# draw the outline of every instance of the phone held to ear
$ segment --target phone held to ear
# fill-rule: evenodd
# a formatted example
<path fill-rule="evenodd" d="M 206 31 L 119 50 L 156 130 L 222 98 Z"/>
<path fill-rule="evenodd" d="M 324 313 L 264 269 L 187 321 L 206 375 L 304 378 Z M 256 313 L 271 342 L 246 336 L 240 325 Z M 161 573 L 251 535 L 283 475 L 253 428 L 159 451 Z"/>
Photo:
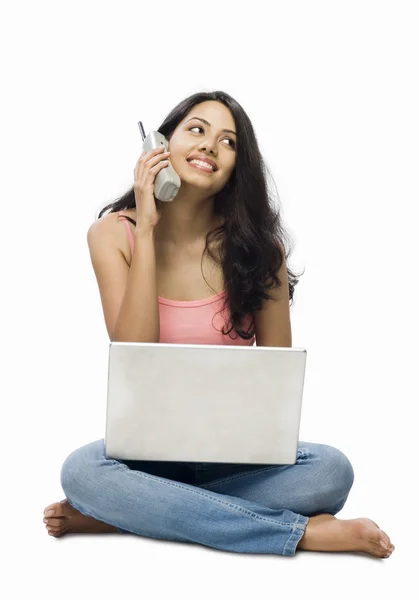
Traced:
<path fill-rule="evenodd" d="M 154 196 L 159 200 L 165 202 L 172 201 L 177 194 L 181 185 L 181 181 L 178 175 L 172 166 L 169 159 L 169 165 L 165 168 L 160 170 L 155 179 L 154 184 Z M 142 151 L 148 152 L 161 146 L 164 145 L 166 151 L 169 151 L 169 146 L 168 141 L 159 131 L 151 131 L 146 137 L 142 122 L 140 120 L 138 124 L 143 141 Z"/>

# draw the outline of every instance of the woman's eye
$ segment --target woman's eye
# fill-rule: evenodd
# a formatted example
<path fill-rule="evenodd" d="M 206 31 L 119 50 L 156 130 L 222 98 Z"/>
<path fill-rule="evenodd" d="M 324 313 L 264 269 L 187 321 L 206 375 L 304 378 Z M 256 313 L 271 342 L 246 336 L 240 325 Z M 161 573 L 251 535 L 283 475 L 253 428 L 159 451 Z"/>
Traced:
<path fill-rule="evenodd" d="M 232 143 L 228 144 L 233 148 L 235 148 L 235 141 L 229 138 L 224 138 L 226 139 L 230 142 Z M 192 131 L 192 129 L 199 129 L 203 131 L 203 128 L 199 126 L 195 126 L 191 128 L 188 130 Z"/>

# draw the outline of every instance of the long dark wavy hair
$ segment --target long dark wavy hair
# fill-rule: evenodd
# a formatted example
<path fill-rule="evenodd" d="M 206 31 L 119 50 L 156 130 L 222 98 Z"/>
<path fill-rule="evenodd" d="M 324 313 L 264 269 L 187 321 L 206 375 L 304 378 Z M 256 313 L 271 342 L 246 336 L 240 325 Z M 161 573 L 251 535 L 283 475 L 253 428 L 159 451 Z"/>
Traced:
<path fill-rule="evenodd" d="M 177 126 L 195 105 L 207 101 L 219 101 L 230 109 L 235 121 L 237 137 L 235 166 L 227 185 L 214 196 L 214 215 L 222 215 L 223 224 L 207 234 L 201 262 L 201 271 L 205 280 L 202 268 L 202 261 L 206 251 L 213 260 L 222 266 L 226 292 L 226 299 L 222 311 L 227 305 L 230 313 L 230 322 L 227 330 L 221 329 L 225 336 L 233 330 L 243 339 L 248 340 L 255 334 L 253 318 L 247 330 L 242 329 L 243 318 L 260 309 L 263 301 L 269 298 L 268 289 L 283 285 L 277 276 L 284 259 L 280 241 L 285 250 L 285 259 L 289 256 L 290 237 L 283 224 L 280 216 L 281 210 L 279 206 L 275 206 L 274 195 L 268 191 L 267 176 L 273 179 L 262 157 L 250 119 L 239 103 L 224 91 L 194 93 L 179 103 L 168 115 L 157 130 L 169 140 Z M 133 185 L 124 195 L 101 209 L 98 218 L 107 211 L 116 212 L 136 207 Z M 300 276 L 292 272 L 287 264 L 289 300 L 293 304 L 294 288 Z M 211 251 L 210 244 L 217 239 L 219 243 L 220 259 Z M 126 215 L 135 226 L 135 221 Z"/>

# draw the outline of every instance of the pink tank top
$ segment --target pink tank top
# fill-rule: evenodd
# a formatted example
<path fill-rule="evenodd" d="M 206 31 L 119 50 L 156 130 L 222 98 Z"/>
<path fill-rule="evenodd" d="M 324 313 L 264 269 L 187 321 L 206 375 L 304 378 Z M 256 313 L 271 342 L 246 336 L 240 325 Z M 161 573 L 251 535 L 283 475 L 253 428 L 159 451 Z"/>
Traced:
<path fill-rule="evenodd" d="M 233 330 L 225 336 L 221 331 L 223 327 L 227 328 L 229 315 L 227 306 L 222 312 L 223 304 L 225 300 L 226 290 L 206 299 L 191 301 L 177 301 L 158 296 L 160 323 L 160 343 L 167 343 L 229 345 L 255 345 L 255 335 L 249 340 L 244 340 Z M 134 237 L 128 221 L 124 217 L 123 221 L 126 227 L 132 253 L 134 246 Z M 252 321 L 249 314 L 243 321 L 243 326 L 246 330 Z M 121 210 L 118 214 L 125 217 L 124 213 Z"/>

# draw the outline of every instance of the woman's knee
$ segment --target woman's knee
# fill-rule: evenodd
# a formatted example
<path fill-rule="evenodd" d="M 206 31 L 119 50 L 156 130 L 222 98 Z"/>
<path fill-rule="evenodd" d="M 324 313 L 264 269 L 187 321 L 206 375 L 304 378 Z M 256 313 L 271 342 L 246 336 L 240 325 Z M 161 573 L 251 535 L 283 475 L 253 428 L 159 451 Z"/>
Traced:
<path fill-rule="evenodd" d="M 338 502 L 348 495 L 354 481 L 354 471 L 351 463 L 347 456 L 339 449 L 330 445 L 322 444 L 320 450 L 324 487 L 325 494 Z"/>
<path fill-rule="evenodd" d="M 313 443 L 305 443 L 302 451 L 310 458 L 314 469 L 316 497 L 315 504 L 319 510 L 329 508 L 345 502 L 354 481 L 354 471 L 351 463 L 346 455 L 339 449 L 330 445 Z"/>
<path fill-rule="evenodd" d="M 106 460 L 104 456 L 104 440 L 102 439 L 87 444 L 73 451 L 65 460 L 61 468 L 60 477 L 61 486 L 65 494 L 68 499 L 78 499 L 83 488 L 85 488 L 87 483 L 92 480 L 92 475 L 94 467 L 102 461 Z"/>

